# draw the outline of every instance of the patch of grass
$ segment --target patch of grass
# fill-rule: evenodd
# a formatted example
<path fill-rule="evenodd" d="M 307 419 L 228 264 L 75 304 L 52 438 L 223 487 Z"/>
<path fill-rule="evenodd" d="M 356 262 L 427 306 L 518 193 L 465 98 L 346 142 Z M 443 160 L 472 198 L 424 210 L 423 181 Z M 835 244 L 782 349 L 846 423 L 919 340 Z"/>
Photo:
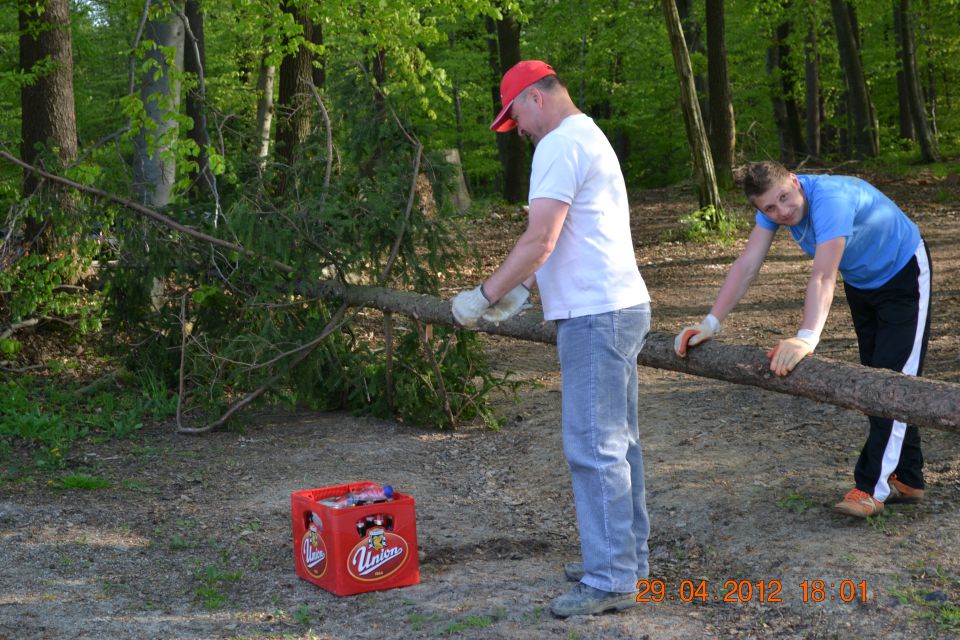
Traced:
<path fill-rule="evenodd" d="M 300 604 L 293 610 L 292 615 L 296 622 L 298 624 L 302 626 L 309 626 L 312 618 L 312 613 L 309 607 L 304 604 Z"/>
<path fill-rule="evenodd" d="M 736 238 L 739 230 L 745 226 L 744 220 L 732 209 L 719 212 L 711 205 L 695 211 L 680 219 L 681 227 L 668 233 L 666 240 L 671 241 L 694 242 L 706 242 L 711 241 L 728 242 Z"/>
<path fill-rule="evenodd" d="M 54 486 L 64 489 L 85 490 L 97 490 L 106 489 L 111 487 L 111 482 L 107 479 L 89 475 L 90 474 L 78 473 L 64 476 L 57 481 L 54 482 Z"/>
<path fill-rule="evenodd" d="M 16 447 L 25 447 L 34 457 L 33 467 L 39 469 L 60 469 L 74 443 L 86 440 L 96 443 L 108 440 L 130 438 L 141 430 L 145 419 L 151 417 L 158 419 L 174 414 L 177 397 L 162 389 L 158 381 L 142 375 L 127 386 L 100 391 L 93 387 L 83 388 L 72 374 L 57 375 L 70 368 L 67 364 L 48 368 L 54 375 L 38 376 L 25 374 L 5 380 L 0 385 L 0 461 L 9 458 Z"/>
<path fill-rule="evenodd" d="M 227 584 L 237 582 L 242 578 L 243 572 L 239 570 L 231 571 L 225 571 L 221 568 L 213 565 L 208 565 L 196 573 L 195 577 L 200 583 L 195 589 L 195 593 L 205 608 L 211 610 L 223 608 L 227 603 L 227 597 L 223 589 Z"/>
<path fill-rule="evenodd" d="M 427 615 L 416 612 L 413 612 L 408 615 L 405 620 L 407 624 L 411 626 L 415 631 L 423 630 L 426 625 L 437 620 L 436 615 Z"/>
<path fill-rule="evenodd" d="M 180 550 L 185 550 L 193 548 L 195 544 L 180 534 L 173 534 L 170 539 L 168 546 L 171 550 L 179 551 Z"/>
<path fill-rule="evenodd" d="M 874 530 L 884 534 L 885 535 L 892 535 L 893 532 L 889 525 L 890 511 L 879 511 L 875 516 L 867 516 L 866 520 Z"/>
<path fill-rule="evenodd" d="M 801 514 L 813 507 L 816 503 L 811 499 L 806 497 L 795 491 L 782 498 L 776 500 L 775 504 L 779 507 L 783 509 L 789 510 L 796 514 Z"/>
<path fill-rule="evenodd" d="M 902 585 L 888 589 L 889 593 L 898 599 L 901 604 L 915 607 L 919 610 L 917 617 L 928 620 L 935 624 L 941 632 L 947 632 L 954 636 L 960 634 L 960 594 L 960 577 L 951 575 L 940 566 L 930 571 L 926 566 L 922 559 L 911 568 L 910 584 Z"/>
<path fill-rule="evenodd" d="M 493 624 L 497 621 L 490 616 L 471 615 L 449 624 L 443 630 L 444 633 L 455 633 L 471 629 L 485 628 Z"/>
<path fill-rule="evenodd" d="M 139 479 L 128 478 L 121 481 L 121 487 L 126 490 L 139 492 L 140 493 L 154 493 L 155 491 L 154 487 L 147 482 Z"/>

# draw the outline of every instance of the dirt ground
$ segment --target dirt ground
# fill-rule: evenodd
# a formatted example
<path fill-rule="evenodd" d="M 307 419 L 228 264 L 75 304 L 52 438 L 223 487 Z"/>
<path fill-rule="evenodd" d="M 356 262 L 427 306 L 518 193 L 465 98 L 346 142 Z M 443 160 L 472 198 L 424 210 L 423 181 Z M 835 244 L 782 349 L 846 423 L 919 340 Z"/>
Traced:
<path fill-rule="evenodd" d="M 960 633 L 960 433 L 923 431 L 929 499 L 921 505 L 891 507 L 870 523 L 834 515 L 829 509 L 852 485 L 852 469 L 868 423 L 855 412 L 798 398 L 670 372 L 641 368 L 641 423 L 651 521 L 651 578 L 662 581 L 667 598 L 622 613 L 562 620 L 550 616 L 548 602 L 568 588 L 561 565 L 578 557 L 579 543 L 567 470 L 560 447 L 558 362 L 553 347 L 488 337 L 489 350 L 498 367 L 530 382 L 517 402 L 499 400 L 508 422 L 498 433 L 478 426 L 443 432 L 342 413 L 252 414 L 245 429 L 196 437 L 175 436 L 170 425 L 149 425 L 135 440 L 88 446 L 75 451 L 69 465 L 112 480 L 111 490 L 65 491 L 32 481 L 0 485 L 0 638 L 196 639 L 566 638 L 948 638 Z M 388 482 L 416 498 L 421 584 L 349 597 L 335 597 L 294 575 L 289 495 L 293 491 L 360 480 Z M 657 243 L 695 203 L 683 189 L 634 193 L 634 236 L 640 268 L 654 299 L 653 330 L 671 332 L 704 315 L 743 239 L 729 245 Z M 895 180 L 871 177 L 906 209 L 922 228 L 934 260 L 934 313 L 926 375 L 960 383 L 957 332 L 960 327 L 960 196 L 954 179 Z M 770 346 L 796 329 L 809 264 L 783 233 L 753 290 L 725 324 L 722 341 Z M 840 287 L 818 354 L 855 362 L 857 348 Z M 472 234 L 494 265 L 524 224 L 521 212 L 502 212 L 495 224 L 477 225 Z M 801 583 L 824 581 L 823 602 L 805 601 Z M 705 581 L 707 601 L 681 602 L 682 590 Z M 780 584 L 779 603 L 761 600 L 759 582 L 767 592 Z M 739 588 L 739 602 L 723 602 L 729 581 Z"/>

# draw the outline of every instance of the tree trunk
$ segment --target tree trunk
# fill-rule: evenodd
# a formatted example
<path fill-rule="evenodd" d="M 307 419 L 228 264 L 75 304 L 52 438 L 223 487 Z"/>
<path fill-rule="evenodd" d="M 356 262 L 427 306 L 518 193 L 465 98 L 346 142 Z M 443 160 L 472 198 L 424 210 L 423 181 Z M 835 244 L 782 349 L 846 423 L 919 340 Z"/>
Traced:
<path fill-rule="evenodd" d="M 265 53 L 261 61 L 257 86 L 257 105 L 256 128 L 258 142 L 257 155 L 259 169 L 262 171 L 269 155 L 271 127 L 274 110 L 274 86 L 276 67 L 267 62 L 269 54 Z"/>
<path fill-rule="evenodd" d="M 727 52 L 725 42 L 725 15 L 724 0 L 706 0 L 709 98 L 710 112 L 710 145 L 716 174 L 719 185 L 725 189 L 733 186 L 733 167 L 735 162 L 736 134 L 735 118 L 728 75 Z"/>
<path fill-rule="evenodd" d="M 294 164 L 300 147 L 306 140 L 310 132 L 311 94 L 309 88 L 309 83 L 312 77 L 312 61 L 311 52 L 302 44 L 295 51 L 286 55 L 281 62 L 279 74 L 279 94 L 277 108 L 276 154 L 290 167 Z M 303 40 L 310 41 L 312 37 L 312 23 L 291 1 L 284 5 L 284 11 L 290 13 L 297 24 L 301 27 Z"/>
<path fill-rule="evenodd" d="M 21 90 L 21 157 L 30 164 L 36 163 L 39 145 L 43 145 L 57 156 L 60 165 L 67 165 L 76 159 L 78 150 L 74 104 L 72 42 L 70 28 L 69 3 L 65 0 L 50 0 L 46 2 L 19 3 L 19 44 L 20 70 L 25 73 L 35 73 L 34 65 L 47 60 L 53 63 L 49 71 L 38 76 L 35 82 L 23 86 Z M 42 253 L 53 249 L 54 230 L 49 218 L 27 220 L 24 237 Z M 72 195 L 58 190 L 56 194 L 57 206 L 71 213 L 74 209 Z M 37 188 L 38 182 L 35 176 L 28 172 L 23 176 L 23 193 L 26 197 Z"/>
<path fill-rule="evenodd" d="M 805 98 L 806 134 L 807 152 L 813 158 L 818 160 L 821 156 L 821 110 L 820 87 L 820 57 L 818 45 L 815 18 L 811 17 L 805 42 L 805 83 L 806 87 Z"/>
<path fill-rule="evenodd" d="M 694 173 L 698 191 L 699 206 L 703 208 L 713 206 L 718 215 L 722 215 L 722 207 L 710 147 L 697 98 L 689 55 L 683 35 L 675 0 L 661 0 L 676 69 L 680 85 L 681 100 L 687 136 L 693 158 Z"/>
<path fill-rule="evenodd" d="M 893 0 L 894 28 L 896 48 L 897 68 L 896 78 L 897 83 L 899 137 L 904 140 L 915 140 L 916 138 L 904 71 L 902 33 L 903 35 L 902 14 L 899 0 Z"/>
<path fill-rule="evenodd" d="M 313 54 L 312 76 L 312 80 L 315 87 L 319 90 L 325 88 L 327 64 L 326 66 L 327 56 L 324 54 Z M 312 25 L 312 43 L 322 49 L 324 44 L 324 38 L 322 26 L 322 22 L 318 22 Z"/>
<path fill-rule="evenodd" d="M 874 157 L 878 155 L 878 133 L 874 119 L 874 110 L 867 85 L 859 47 L 859 35 L 855 29 L 851 14 L 852 9 L 847 0 L 830 0 L 840 55 L 840 60 L 849 93 L 849 106 L 852 122 L 850 134 L 853 154 L 858 158 Z"/>
<path fill-rule="evenodd" d="M 790 375 L 782 378 L 771 373 L 765 349 L 710 341 L 690 350 L 686 358 L 678 358 L 673 351 L 674 335 L 655 331 L 649 334 L 638 358 L 638 364 L 752 386 L 857 410 L 867 414 L 897 419 L 920 426 L 937 428 L 960 433 L 960 385 L 904 375 L 897 372 L 815 357 L 805 358 Z M 300 293 L 316 297 L 336 297 L 353 307 L 374 308 L 415 317 L 426 323 L 454 326 L 449 302 L 432 296 L 383 288 L 341 284 L 326 280 Z M 481 321 L 478 328 L 481 332 L 546 343 L 556 343 L 555 322 L 543 322 L 541 314 L 529 311 L 498 325 Z"/>
<path fill-rule="evenodd" d="M 206 115 L 205 74 L 206 65 L 204 31 L 204 19 L 199 0 L 187 0 L 184 11 L 189 28 L 185 41 L 184 68 L 185 73 L 196 75 L 198 85 L 187 92 L 185 99 L 185 112 L 193 120 L 193 125 L 188 135 L 197 145 L 199 149 L 196 159 L 197 167 L 191 171 L 192 195 L 204 194 L 215 196 L 214 176 L 210 170 L 208 152 L 210 141 Z"/>
<path fill-rule="evenodd" d="M 526 146 L 522 138 L 513 131 L 496 134 L 500 161 L 503 172 L 503 196 L 506 201 L 512 203 L 525 202 L 528 196 L 529 186 L 529 176 L 526 167 Z M 495 86 L 493 90 L 494 99 L 492 120 L 502 107 L 499 92 L 499 84 L 503 74 L 521 60 L 519 24 L 512 15 L 504 15 L 503 19 L 495 22 L 497 49 L 497 63 L 494 69 Z"/>
<path fill-rule="evenodd" d="M 165 206 L 170 202 L 176 177 L 176 163 L 170 152 L 177 138 L 178 128 L 176 117 L 179 111 L 181 86 L 178 73 L 171 70 L 170 64 L 182 72 L 185 32 L 183 24 L 177 15 L 169 13 L 164 17 L 147 22 L 144 33 L 145 39 L 154 41 L 157 47 L 146 53 L 146 58 L 155 62 L 156 66 L 149 67 L 141 81 L 140 93 L 146 115 L 155 125 L 149 132 L 144 128 L 136 135 L 133 188 L 138 202 L 157 208 Z M 173 59 L 168 61 L 163 49 L 173 49 Z"/>
<path fill-rule="evenodd" d="M 920 147 L 922 162 L 929 163 L 940 161 L 940 155 L 935 138 L 926 115 L 921 87 L 916 55 L 916 46 L 910 0 L 899 0 L 901 54 L 902 68 L 911 117 Z"/>
<path fill-rule="evenodd" d="M 789 50 L 788 39 L 792 26 L 790 22 L 783 22 L 775 29 L 775 42 L 768 50 L 768 72 L 778 78 L 773 88 L 773 106 L 779 134 L 781 162 L 789 166 L 794 165 L 805 152 L 805 147 L 803 139 L 799 111 L 794 93 L 795 85 L 794 73 L 789 64 Z"/>
<path fill-rule="evenodd" d="M 693 12 L 693 0 L 676 0 L 677 11 L 680 17 L 684 39 L 690 54 L 695 55 L 704 53 L 703 39 L 701 35 L 702 31 L 701 25 L 696 21 Z M 695 70 L 693 76 L 701 114 L 710 114 L 708 91 L 708 84 L 707 79 L 701 71 Z M 705 119 L 704 124 L 709 134 L 710 121 Z"/>

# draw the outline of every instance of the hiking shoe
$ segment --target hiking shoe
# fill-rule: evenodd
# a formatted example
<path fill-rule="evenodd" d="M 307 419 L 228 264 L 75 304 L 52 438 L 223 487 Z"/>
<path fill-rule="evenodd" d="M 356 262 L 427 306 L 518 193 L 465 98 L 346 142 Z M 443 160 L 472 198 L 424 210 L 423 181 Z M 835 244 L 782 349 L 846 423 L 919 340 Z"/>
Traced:
<path fill-rule="evenodd" d="M 885 502 L 888 503 L 914 504 L 919 503 L 924 498 L 925 490 L 908 486 L 902 482 L 894 474 L 889 477 L 888 482 L 890 493 Z"/>
<path fill-rule="evenodd" d="M 558 617 L 598 614 L 608 611 L 619 611 L 637 605 L 637 592 L 633 591 L 624 593 L 608 592 L 596 589 L 579 582 L 573 589 L 552 601 L 550 609 L 553 614 Z"/>
<path fill-rule="evenodd" d="M 843 500 L 836 504 L 833 508 L 836 512 L 850 516 L 864 518 L 875 515 L 884 509 L 884 503 L 875 500 L 872 496 L 861 490 L 854 488 L 845 495 Z"/>
<path fill-rule="evenodd" d="M 564 573 L 568 581 L 578 582 L 584 577 L 585 573 L 584 567 L 582 562 L 577 561 L 566 563 L 564 567 Z"/>

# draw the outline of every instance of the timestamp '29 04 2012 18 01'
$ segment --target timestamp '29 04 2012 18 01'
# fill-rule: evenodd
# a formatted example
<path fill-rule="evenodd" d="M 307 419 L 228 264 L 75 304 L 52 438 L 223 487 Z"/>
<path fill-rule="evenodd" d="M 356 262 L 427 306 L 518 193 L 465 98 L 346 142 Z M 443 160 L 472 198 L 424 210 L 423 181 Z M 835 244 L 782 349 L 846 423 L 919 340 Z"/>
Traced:
<path fill-rule="evenodd" d="M 674 586 L 660 579 L 644 579 L 637 582 L 637 602 L 736 602 L 782 603 L 785 597 L 783 583 L 778 579 L 762 580 L 737 580 L 711 581 L 704 579 L 681 580 Z M 805 579 L 796 584 L 800 591 L 801 601 L 805 603 L 832 602 L 868 602 L 867 581 L 849 579 L 837 580 Z"/>

